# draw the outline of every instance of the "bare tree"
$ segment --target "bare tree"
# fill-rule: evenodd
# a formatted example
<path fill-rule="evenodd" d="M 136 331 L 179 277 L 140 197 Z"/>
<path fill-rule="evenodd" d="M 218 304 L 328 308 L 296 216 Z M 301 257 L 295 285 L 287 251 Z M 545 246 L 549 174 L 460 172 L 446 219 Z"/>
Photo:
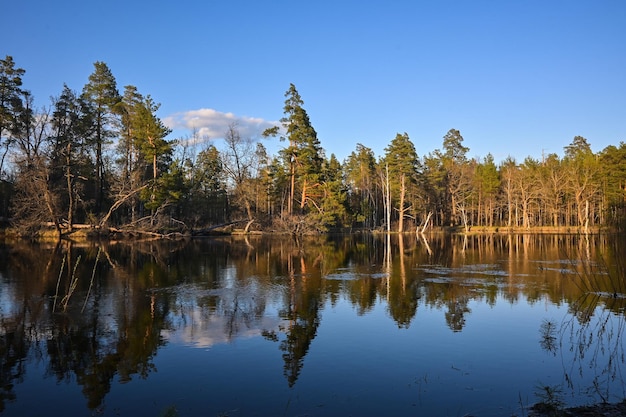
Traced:
<path fill-rule="evenodd" d="M 255 173 L 258 172 L 257 166 L 259 162 L 257 156 L 255 142 L 251 139 L 246 137 L 242 137 L 236 123 L 233 123 L 229 125 L 224 138 L 225 147 L 222 153 L 223 168 L 232 189 L 233 202 L 237 205 L 244 208 L 248 221 L 246 227 L 246 231 L 254 220 L 253 207 L 257 199 L 257 192 Z"/>
<path fill-rule="evenodd" d="M 13 155 L 13 162 L 17 168 L 15 186 L 16 191 L 12 205 L 15 218 L 19 229 L 27 233 L 33 233 L 45 227 L 50 223 L 54 226 L 60 237 L 62 233 L 63 221 L 59 201 L 58 193 L 52 188 L 47 150 L 47 140 L 50 135 L 50 110 L 42 109 L 34 116 L 32 110 L 32 97 L 27 93 L 25 99 L 27 113 L 22 116 L 20 133 L 15 135 L 15 141 L 16 147 Z"/>

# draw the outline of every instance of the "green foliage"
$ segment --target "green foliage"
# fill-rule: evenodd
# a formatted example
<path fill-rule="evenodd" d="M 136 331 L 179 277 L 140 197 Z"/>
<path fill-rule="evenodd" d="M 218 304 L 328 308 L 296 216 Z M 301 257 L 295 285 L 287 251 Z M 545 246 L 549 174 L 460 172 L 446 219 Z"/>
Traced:
<path fill-rule="evenodd" d="M 450 162 L 458 164 L 465 162 L 467 160 L 466 155 L 469 150 L 470 149 L 462 145 L 463 140 L 464 140 L 460 133 L 460 131 L 455 129 L 450 129 L 446 134 L 443 139 L 443 155 L 444 159 Z"/>
<path fill-rule="evenodd" d="M 149 95 L 143 101 L 136 103 L 133 117 L 131 123 L 133 127 L 134 137 L 134 143 L 141 158 L 152 166 L 152 179 L 156 179 L 158 175 L 158 162 L 171 156 L 173 150 L 172 143 L 164 138 L 171 132 L 156 115 L 156 111 L 159 109 L 160 105 L 154 102 Z"/>
<path fill-rule="evenodd" d="M 183 176 L 183 172 L 178 163 L 176 161 L 171 164 L 170 169 L 163 173 L 161 176 L 154 180 L 152 186 L 143 190 L 141 194 L 141 198 L 145 203 L 145 207 L 149 210 L 157 210 L 159 207 L 175 205 L 182 199 L 186 192 L 185 184 Z"/>
<path fill-rule="evenodd" d="M 289 144 L 286 148 L 280 151 L 286 171 L 290 173 L 290 196 L 288 213 L 292 214 L 294 204 L 299 195 L 300 210 L 304 211 L 305 207 L 310 210 L 312 205 L 318 204 L 314 200 L 309 204 L 310 200 L 315 198 L 315 190 L 320 184 L 320 177 L 323 161 L 323 151 L 316 132 L 311 123 L 308 115 L 303 106 L 303 102 L 294 84 L 291 84 L 285 95 L 284 116 L 281 121 L 286 132 L 286 137 L 281 139 L 287 139 Z"/>
<path fill-rule="evenodd" d="M 197 154 L 186 154 L 189 143 L 168 139 L 171 131 L 158 116 L 159 104 L 132 85 L 125 86 L 123 97 L 118 94 L 115 78 L 105 62 L 95 62 L 93 71 L 79 96 L 67 86 L 53 102 L 51 112 L 34 108 L 32 96 L 22 87 L 23 69 L 17 67 L 10 55 L 0 62 L 0 180 L 4 180 L 1 195 L 0 217 L 13 216 L 17 222 L 30 218 L 29 230 L 51 221 L 59 229 L 76 221 L 87 221 L 103 225 L 108 222 L 136 224 L 137 219 L 160 212 L 198 226 L 246 218 L 268 224 L 280 218 L 284 229 L 321 230 L 345 226 L 373 228 L 395 224 L 399 231 L 412 230 L 427 223 L 441 227 L 464 225 L 466 232 L 473 226 L 531 227 L 536 226 L 572 227 L 583 232 L 602 225 L 626 224 L 626 145 L 612 146 L 595 155 L 586 138 L 577 135 L 565 149 L 562 160 L 555 153 L 538 159 L 528 158 L 520 165 L 512 157 L 497 166 L 491 153 L 484 158 L 468 159 L 460 130 L 450 129 L 443 138 L 442 147 L 420 158 L 407 133 L 398 133 L 389 143 L 379 161 L 371 150 L 359 143 L 342 165 L 333 154 L 327 159 L 300 94 L 293 83 L 286 90 L 281 125 L 264 130 L 263 137 L 278 136 L 287 144 L 275 155 L 269 155 L 263 145 L 241 135 L 234 124 L 226 133 L 223 150 L 210 146 Z M 176 152 L 183 143 L 183 156 Z"/>
<path fill-rule="evenodd" d="M 23 92 L 21 88 L 22 84 L 22 78 L 25 74 L 25 70 L 16 67 L 12 56 L 7 55 L 4 59 L 0 59 L 0 144 L 2 144 L 1 140 L 5 135 L 9 137 L 16 133 L 19 125 L 18 120 L 18 115 L 23 109 L 24 104 L 22 100 Z M 0 163 L 0 174 L 3 167 Z M 6 146 L 8 140 L 3 144 Z"/>
<path fill-rule="evenodd" d="M 478 215 L 478 221 L 479 225 L 484 220 L 485 225 L 492 226 L 494 222 L 494 209 L 496 201 L 501 185 L 500 175 L 496 166 L 492 155 L 488 154 L 482 162 L 478 162 L 475 168 L 475 182 L 474 186 L 478 190 L 474 195 L 476 199 L 476 204 L 480 207 Z"/>
<path fill-rule="evenodd" d="M 50 168 L 49 187 L 63 196 L 62 207 L 66 214 L 66 219 L 71 229 L 77 209 L 77 202 L 81 202 L 82 209 L 90 210 L 94 195 L 89 193 L 94 187 L 93 178 L 94 164 L 89 151 L 88 140 L 92 131 L 93 121 L 93 115 L 90 108 L 84 100 L 65 85 L 62 93 L 54 102 L 54 108 L 51 121 L 52 133 L 49 138 L 50 144 Z M 84 221 L 86 217 L 82 217 L 79 221 Z"/>
<path fill-rule="evenodd" d="M 601 170 L 599 163 L 599 159 L 594 155 L 586 139 L 580 136 L 576 136 L 571 144 L 565 148 L 565 156 L 564 161 L 567 173 L 566 180 L 567 191 L 570 195 L 574 205 L 575 215 L 569 222 L 575 224 L 583 230 L 587 231 L 590 220 L 590 204 L 597 200 L 600 193 L 602 180 L 600 176 Z"/>
<path fill-rule="evenodd" d="M 385 155 L 383 160 L 384 164 L 388 164 L 391 177 L 394 179 L 394 184 L 396 184 L 401 175 L 405 175 L 410 181 L 415 182 L 419 171 L 419 159 L 414 145 L 406 132 L 403 134 L 398 133 L 385 150 Z"/>
<path fill-rule="evenodd" d="M 95 211 L 100 212 L 103 208 L 103 202 L 107 188 L 104 155 L 104 148 L 116 134 L 114 127 L 114 121 L 115 109 L 121 99 L 115 78 L 105 62 L 96 61 L 94 65 L 94 71 L 89 77 L 89 82 L 84 86 L 81 98 L 87 106 L 91 107 L 90 111 L 93 116 L 93 127 L 89 142 L 95 151 Z"/>
<path fill-rule="evenodd" d="M 488 154 L 485 158 L 483 162 L 478 166 L 477 171 L 477 175 L 479 179 L 481 188 L 484 193 L 490 197 L 495 196 L 500 186 L 500 177 L 492 155 Z"/>
<path fill-rule="evenodd" d="M 449 217 L 450 207 L 448 199 L 448 181 L 447 172 L 444 167 L 442 155 L 438 149 L 424 157 L 424 192 L 428 201 L 429 208 L 435 213 L 436 223 L 441 225 L 444 224 Z"/>
<path fill-rule="evenodd" d="M 463 138 L 458 130 L 454 129 L 450 129 L 443 138 L 443 153 L 441 154 L 442 165 L 442 169 L 445 174 L 445 181 L 446 191 L 444 205 L 450 208 L 444 221 L 447 223 L 454 224 L 462 223 L 466 231 L 468 231 L 470 221 L 469 208 L 475 195 L 472 185 L 473 169 L 466 157 L 469 148 L 462 146 Z"/>
<path fill-rule="evenodd" d="M 591 155 L 593 153 L 587 139 L 581 136 L 575 136 L 571 144 L 564 148 L 565 152 L 565 157 L 569 159 L 575 159 Z"/>
<path fill-rule="evenodd" d="M 186 197 L 186 201 L 188 210 L 188 218 L 193 219 L 193 223 L 205 224 L 216 222 L 224 222 L 228 205 L 226 186 L 226 177 L 224 172 L 221 158 L 218 150 L 214 145 L 210 145 L 200 152 L 197 157 L 194 164 L 187 167 L 185 176 L 187 183 L 188 192 Z"/>
<path fill-rule="evenodd" d="M 346 202 L 346 193 L 344 188 L 342 174 L 342 167 L 333 153 L 330 158 L 324 165 L 323 197 L 320 212 L 320 224 L 332 228 L 343 226 L 347 219 Z"/>
<path fill-rule="evenodd" d="M 626 144 L 620 142 L 619 146 L 610 145 L 603 150 L 599 155 L 600 171 L 600 176 L 603 182 L 603 191 L 608 200 L 609 204 L 607 208 L 607 223 L 620 226 L 623 229 L 626 225 Z"/>
<path fill-rule="evenodd" d="M 348 212 L 352 215 L 354 220 L 362 226 L 372 228 L 376 225 L 377 221 L 375 208 L 380 199 L 379 190 L 377 186 L 376 160 L 372 150 L 359 143 L 356 148 L 348 157 L 343 168 L 347 193 Z"/>
<path fill-rule="evenodd" d="M 22 84 L 22 78 L 25 73 L 25 69 L 17 68 L 12 56 L 7 55 L 4 59 L 0 59 L 0 181 L 8 180 L 8 174 L 5 170 L 5 163 L 6 157 L 14 141 L 14 136 L 18 135 L 23 125 L 23 118 L 25 114 L 24 102 L 22 98 L 25 93 L 21 88 Z M 11 198 L 11 194 L 5 194 L 9 187 L 3 186 L 0 190 L 0 201 L 5 201 Z M 8 216 L 8 203 L 0 204 L 0 216 Z"/>
<path fill-rule="evenodd" d="M 385 155 L 381 162 L 381 172 L 384 169 L 386 180 L 389 183 L 391 195 L 391 202 L 394 207 L 398 217 L 398 232 L 404 232 L 404 220 L 407 215 L 416 218 L 415 212 L 419 204 L 419 191 L 417 186 L 421 175 L 421 168 L 417 153 L 414 146 L 407 133 L 402 134 L 398 134 L 385 149 Z"/>

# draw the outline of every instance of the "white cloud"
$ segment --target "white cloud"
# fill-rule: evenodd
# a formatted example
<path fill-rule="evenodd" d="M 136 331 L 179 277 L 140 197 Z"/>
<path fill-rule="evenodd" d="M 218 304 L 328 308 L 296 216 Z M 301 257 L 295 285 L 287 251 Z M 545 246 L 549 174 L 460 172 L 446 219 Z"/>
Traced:
<path fill-rule="evenodd" d="M 277 333 L 286 325 L 285 321 L 278 318 L 262 317 L 251 322 L 242 323 L 237 320 L 234 324 L 232 319 L 224 315 L 213 314 L 208 317 L 205 311 L 196 306 L 185 312 L 185 322 L 162 331 L 161 335 L 171 343 L 183 344 L 199 348 L 209 348 L 216 345 L 230 343 L 237 339 L 248 339 L 261 337 L 264 331 L 273 331 Z"/>
<path fill-rule="evenodd" d="M 259 138 L 264 130 L 271 127 L 279 125 L 279 122 L 269 121 L 263 119 L 244 116 L 238 116 L 232 113 L 224 113 L 213 109 L 205 108 L 173 114 L 162 119 L 163 123 L 173 130 L 180 130 L 184 129 L 190 132 L 196 132 L 199 138 L 218 139 L 223 138 L 228 128 L 231 124 L 235 123 L 240 133 L 241 137 L 254 139 Z"/>

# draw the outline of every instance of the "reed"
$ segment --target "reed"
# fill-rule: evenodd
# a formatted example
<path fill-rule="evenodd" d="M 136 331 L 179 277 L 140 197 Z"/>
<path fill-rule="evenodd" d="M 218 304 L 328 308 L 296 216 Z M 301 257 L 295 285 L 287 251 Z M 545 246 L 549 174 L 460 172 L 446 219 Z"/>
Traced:
<path fill-rule="evenodd" d="M 594 261 L 587 252 L 575 260 L 569 259 L 575 274 L 574 279 L 581 293 L 579 298 L 570 302 L 570 312 L 560 325 L 560 347 L 572 354 L 571 358 L 564 362 L 564 379 L 568 389 L 582 391 L 604 403 L 626 398 L 626 382 L 623 369 L 626 363 L 626 352 L 623 347 L 626 322 L 625 310 L 626 304 L 626 269 L 622 257 L 613 255 L 609 263 L 604 256 L 599 256 Z M 545 321 L 540 330 L 543 338 L 541 342 L 554 348 L 554 341 L 550 335 L 553 331 L 552 326 L 546 326 Z M 581 376 L 588 373 L 592 381 L 589 387 L 575 387 L 575 375 Z"/>
<path fill-rule="evenodd" d="M 92 271 L 89 288 L 88 289 L 83 305 L 81 311 L 81 313 L 83 313 L 89 298 L 93 284 L 95 276 L 96 269 L 99 259 L 101 252 L 101 248 L 99 247 Z"/>
<path fill-rule="evenodd" d="M 72 272 L 70 283 L 68 290 L 66 294 L 61 301 L 64 313 L 67 309 L 68 303 L 76 288 L 78 283 L 78 277 L 76 271 L 81 259 L 81 256 L 78 256 Z"/>
<path fill-rule="evenodd" d="M 57 281 L 55 293 L 53 306 L 53 310 L 51 310 L 55 313 L 58 296 L 60 283 L 64 269 L 65 265 L 65 257 L 63 257 L 61 266 L 59 274 Z"/>

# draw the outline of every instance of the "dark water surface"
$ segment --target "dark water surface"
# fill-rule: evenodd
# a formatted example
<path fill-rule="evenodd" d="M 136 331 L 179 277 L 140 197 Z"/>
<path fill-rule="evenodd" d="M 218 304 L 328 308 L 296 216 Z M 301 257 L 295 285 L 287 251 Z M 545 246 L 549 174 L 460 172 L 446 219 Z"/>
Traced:
<path fill-rule="evenodd" d="M 626 395 L 623 374 L 624 361 L 623 336 L 626 285 L 622 263 L 626 253 L 624 241 L 614 236 L 434 236 L 429 237 L 357 235 L 300 239 L 257 237 L 236 237 L 184 242 L 150 242 L 52 245 L 0 244 L 0 414 L 10 416 L 399 416 L 527 416 L 529 405 L 541 400 L 568 406 L 623 399 Z"/>

